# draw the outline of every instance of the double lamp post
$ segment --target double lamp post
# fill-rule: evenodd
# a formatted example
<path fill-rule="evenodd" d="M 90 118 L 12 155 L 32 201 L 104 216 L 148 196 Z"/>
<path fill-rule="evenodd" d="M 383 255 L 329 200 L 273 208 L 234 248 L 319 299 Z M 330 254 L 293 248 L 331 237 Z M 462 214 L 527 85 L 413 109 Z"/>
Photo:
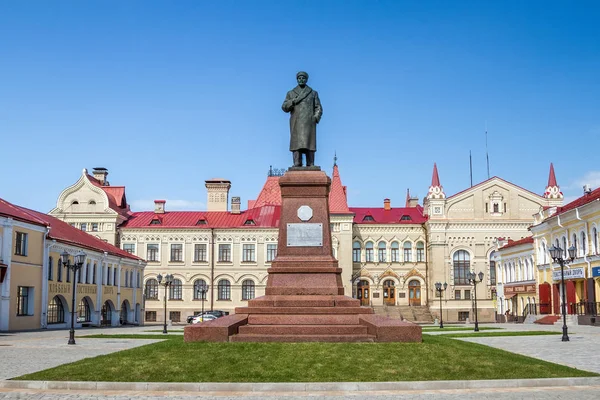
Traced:
<path fill-rule="evenodd" d="M 436 284 L 435 282 L 435 289 L 438 293 L 440 300 L 440 329 L 443 328 L 442 306 L 442 293 L 446 290 L 448 285 L 446 282 L 443 285 L 441 282 L 437 282 Z"/>
<path fill-rule="evenodd" d="M 82 267 L 84 263 L 86 256 L 86 252 L 80 251 L 74 255 L 73 260 L 73 265 L 70 261 L 69 255 L 65 250 L 61 254 L 61 261 L 62 265 L 68 269 L 73 271 L 73 278 L 71 314 L 71 326 L 69 336 L 68 345 L 75 345 L 75 332 L 74 328 L 76 311 L 75 307 L 76 293 L 76 289 L 77 273 Z"/>
<path fill-rule="evenodd" d="M 566 289 L 564 279 L 564 267 L 575 259 L 576 254 L 576 250 L 575 246 L 568 247 L 568 259 L 563 259 L 562 257 L 564 254 L 564 250 L 557 246 L 552 246 L 549 251 L 553 260 L 561 266 L 561 276 L 562 310 L 563 328 L 562 341 L 569 341 L 568 330 L 566 322 Z"/>
<path fill-rule="evenodd" d="M 164 297 L 163 301 L 164 307 L 164 317 L 163 334 L 168 334 L 167 327 L 167 288 L 173 284 L 173 279 L 174 279 L 172 274 L 167 274 L 163 277 L 160 273 L 157 277 L 157 282 L 158 280 L 159 285 L 163 285 L 165 289 L 164 292 Z"/>
<path fill-rule="evenodd" d="M 478 322 L 478 309 L 477 305 L 476 286 L 477 284 L 482 282 L 484 277 L 484 273 L 480 271 L 477 275 L 473 272 L 468 272 L 467 277 L 470 283 L 473 284 L 474 288 L 473 293 L 474 291 L 474 297 L 475 319 L 475 326 L 474 331 L 477 332 L 479 331 Z M 476 279 L 478 276 L 479 280 Z"/>

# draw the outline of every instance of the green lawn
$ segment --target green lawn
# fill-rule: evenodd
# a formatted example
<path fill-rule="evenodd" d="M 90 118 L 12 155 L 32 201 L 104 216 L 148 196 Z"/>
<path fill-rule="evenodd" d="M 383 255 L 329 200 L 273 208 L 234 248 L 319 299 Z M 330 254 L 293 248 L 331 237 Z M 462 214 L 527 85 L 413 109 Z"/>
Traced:
<path fill-rule="evenodd" d="M 481 345 L 433 335 L 423 335 L 423 343 L 232 343 L 207 343 L 203 342 L 185 343 L 181 335 L 100 335 L 104 338 L 116 338 L 132 337 L 156 339 L 166 339 L 161 342 L 98 357 L 85 359 L 74 363 L 16 378 L 24 380 L 160 382 L 329 382 L 374 381 L 454 380 L 571 377 L 598 376 L 593 373 L 569 368 Z"/>
<path fill-rule="evenodd" d="M 422 327 L 422 331 L 425 332 L 435 331 L 435 332 L 464 331 L 473 331 L 475 327 L 446 327 L 442 328 L 430 326 L 426 326 L 428 327 Z M 480 327 L 479 329 L 480 331 L 489 330 L 503 330 L 503 328 L 493 327 Z"/>

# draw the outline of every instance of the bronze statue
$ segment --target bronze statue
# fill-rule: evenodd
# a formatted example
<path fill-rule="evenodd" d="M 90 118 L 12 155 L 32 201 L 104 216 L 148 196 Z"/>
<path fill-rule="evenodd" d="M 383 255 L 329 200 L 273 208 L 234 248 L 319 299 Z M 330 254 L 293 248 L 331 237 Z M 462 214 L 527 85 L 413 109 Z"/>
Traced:
<path fill-rule="evenodd" d="M 302 154 L 305 154 L 306 162 L 306 166 L 314 166 L 314 154 L 316 151 L 316 126 L 320 121 L 322 114 L 322 108 L 317 92 L 307 85 L 308 73 L 301 71 L 296 76 L 298 84 L 295 88 L 288 92 L 282 106 L 283 112 L 290 112 L 290 150 L 293 154 L 294 167 L 302 167 Z"/>

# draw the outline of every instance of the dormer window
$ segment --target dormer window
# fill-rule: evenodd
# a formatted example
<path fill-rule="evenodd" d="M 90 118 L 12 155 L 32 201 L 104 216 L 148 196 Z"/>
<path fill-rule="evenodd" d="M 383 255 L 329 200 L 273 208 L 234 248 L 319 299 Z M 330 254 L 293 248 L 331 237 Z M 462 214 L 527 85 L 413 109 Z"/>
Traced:
<path fill-rule="evenodd" d="M 403 215 L 400 220 L 403 221 L 410 221 L 413 219 L 408 215 Z"/>
<path fill-rule="evenodd" d="M 374 216 L 369 215 L 365 215 L 363 219 L 363 222 L 373 222 L 375 221 L 373 217 Z"/>
<path fill-rule="evenodd" d="M 486 202 L 486 213 L 488 210 L 488 205 L 489 203 L 490 214 L 493 216 L 500 216 L 505 213 L 507 208 L 506 203 L 502 194 L 495 190 L 488 198 L 488 202 Z"/>
<path fill-rule="evenodd" d="M 150 225 L 161 225 L 161 220 L 157 218 L 154 218 L 150 221 Z"/>
<path fill-rule="evenodd" d="M 207 225 L 207 220 L 205 218 L 201 218 L 197 221 L 196 225 Z"/>
<path fill-rule="evenodd" d="M 245 221 L 244 225 L 256 225 L 255 221 L 251 218 L 249 218 Z"/>

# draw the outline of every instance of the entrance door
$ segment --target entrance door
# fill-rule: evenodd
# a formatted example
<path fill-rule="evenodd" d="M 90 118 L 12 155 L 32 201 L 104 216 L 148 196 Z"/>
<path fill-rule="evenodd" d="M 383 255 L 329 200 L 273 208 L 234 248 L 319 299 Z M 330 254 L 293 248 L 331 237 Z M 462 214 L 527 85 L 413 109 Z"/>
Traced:
<path fill-rule="evenodd" d="M 539 298 L 540 314 L 550 314 L 551 310 L 551 285 L 547 282 L 543 282 L 545 283 L 539 285 Z"/>
<path fill-rule="evenodd" d="M 384 304 L 394 306 L 395 304 L 395 292 L 394 281 L 390 280 L 386 280 L 383 284 L 383 288 Z"/>
<path fill-rule="evenodd" d="M 101 325 L 111 325 L 112 323 L 112 309 L 110 305 L 107 300 L 103 305 L 101 309 Z"/>
<path fill-rule="evenodd" d="M 421 289 L 420 282 L 417 280 L 413 280 L 409 282 L 409 305 L 414 306 L 420 306 L 421 304 Z"/>
<path fill-rule="evenodd" d="M 365 280 L 361 280 L 358 285 L 357 288 L 357 295 L 361 305 L 364 306 L 368 306 L 369 304 L 369 282 Z"/>

